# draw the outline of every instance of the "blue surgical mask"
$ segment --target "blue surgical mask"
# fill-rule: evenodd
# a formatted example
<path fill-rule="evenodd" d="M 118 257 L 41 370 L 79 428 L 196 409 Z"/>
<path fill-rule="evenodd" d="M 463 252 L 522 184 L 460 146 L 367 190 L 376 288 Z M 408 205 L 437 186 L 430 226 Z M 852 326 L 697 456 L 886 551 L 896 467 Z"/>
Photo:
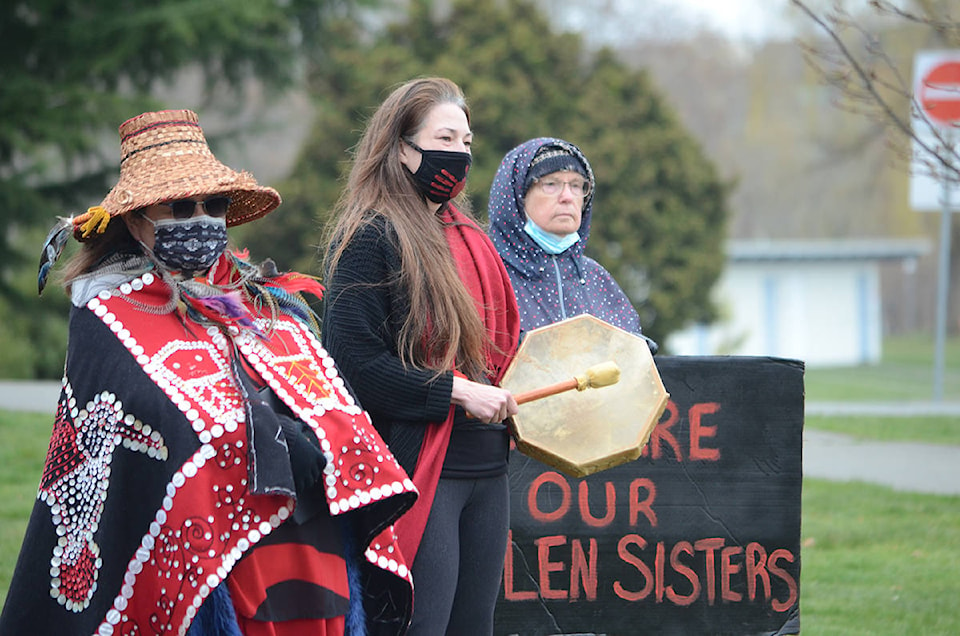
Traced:
<path fill-rule="evenodd" d="M 575 244 L 580 240 L 580 235 L 576 232 L 561 236 L 546 231 L 528 218 L 523 230 L 546 252 L 555 255 L 564 252 Z"/>

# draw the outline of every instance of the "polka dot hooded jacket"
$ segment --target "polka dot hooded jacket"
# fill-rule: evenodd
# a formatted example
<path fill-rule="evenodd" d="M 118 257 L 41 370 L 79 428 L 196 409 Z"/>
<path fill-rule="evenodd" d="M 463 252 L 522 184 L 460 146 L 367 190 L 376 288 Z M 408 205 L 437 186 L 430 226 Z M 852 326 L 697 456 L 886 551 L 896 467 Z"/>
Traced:
<path fill-rule="evenodd" d="M 503 159 L 492 184 L 489 200 L 490 237 L 505 264 L 517 298 L 523 332 L 584 313 L 588 313 L 629 332 L 642 335 L 639 316 L 627 297 L 609 273 L 597 262 L 583 253 L 589 237 L 595 181 L 591 166 L 579 148 L 568 142 L 554 138 L 536 138 L 528 141 L 510 151 Z M 591 187 L 584 203 L 579 231 L 580 239 L 572 247 L 557 255 L 548 254 L 525 232 L 524 189 L 531 164 L 538 150 L 545 145 L 566 149 L 580 161 Z M 656 351 L 656 344 L 647 339 L 652 351 Z"/>

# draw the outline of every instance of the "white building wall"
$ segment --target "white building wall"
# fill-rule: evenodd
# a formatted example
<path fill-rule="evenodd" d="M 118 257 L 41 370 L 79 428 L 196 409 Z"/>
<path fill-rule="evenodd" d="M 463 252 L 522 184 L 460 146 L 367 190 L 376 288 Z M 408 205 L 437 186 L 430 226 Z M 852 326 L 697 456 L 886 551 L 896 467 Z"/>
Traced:
<path fill-rule="evenodd" d="M 803 360 L 809 366 L 854 365 L 879 361 L 881 350 L 881 327 L 879 275 L 876 262 L 806 261 L 749 261 L 730 263 L 715 290 L 722 313 L 721 322 L 709 327 L 695 326 L 671 336 L 667 344 L 670 352 L 681 355 L 750 355 L 773 356 Z"/>

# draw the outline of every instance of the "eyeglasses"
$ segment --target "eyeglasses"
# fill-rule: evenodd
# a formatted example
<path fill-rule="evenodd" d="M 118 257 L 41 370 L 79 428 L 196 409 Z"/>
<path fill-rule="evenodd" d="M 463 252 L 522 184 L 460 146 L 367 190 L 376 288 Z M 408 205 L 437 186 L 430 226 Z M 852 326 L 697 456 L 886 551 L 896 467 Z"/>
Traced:
<path fill-rule="evenodd" d="M 197 201 L 190 199 L 184 199 L 166 202 L 158 204 L 170 208 L 174 218 L 182 220 L 193 217 L 198 206 L 202 207 L 204 211 L 208 216 L 215 217 L 225 217 L 230 204 L 232 202 L 231 198 L 223 196 L 215 196 L 202 201 Z"/>
<path fill-rule="evenodd" d="M 552 196 L 560 194 L 565 186 L 569 186 L 571 192 L 574 196 L 585 197 L 590 193 L 590 182 L 582 179 L 574 179 L 569 181 L 565 181 L 555 178 L 545 178 L 534 181 L 544 194 Z"/>

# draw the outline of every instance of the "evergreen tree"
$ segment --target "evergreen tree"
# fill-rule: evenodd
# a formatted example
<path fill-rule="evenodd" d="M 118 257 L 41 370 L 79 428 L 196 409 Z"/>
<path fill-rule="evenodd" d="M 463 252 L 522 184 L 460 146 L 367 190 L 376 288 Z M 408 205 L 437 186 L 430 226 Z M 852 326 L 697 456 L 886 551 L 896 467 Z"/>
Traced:
<path fill-rule="evenodd" d="M 0 236 L 0 318 L 6 328 L 0 331 L 0 373 L 5 377 L 58 377 L 62 371 L 67 301 L 55 293 L 39 302 L 36 295 L 36 265 L 43 234 L 59 215 L 77 213 L 106 193 L 117 175 L 116 127 L 124 120 L 145 110 L 181 106 L 165 100 L 164 86 L 186 68 L 202 70 L 208 98 L 222 104 L 240 100 L 240 83 L 253 76 L 274 86 L 289 85 L 296 75 L 298 53 L 320 62 L 330 41 L 325 30 L 328 14 L 343 15 L 352 6 L 369 0 L 159 0 L 150 4 L 126 0 L 38 0 L 30 2 L 15 0 L 0 5 L 0 153 L 0 203 L 5 227 Z"/>
<path fill-rule="evenodd" d="M 590 52 L 577 35 L 554 32 L 546 18 L 531 0 L 456 0 L 445 6 L 426 0 L 412 0 L 405 20 L 389 25 L 367 46 L 358 33 L 354 46 L 334 50 L 328 68 L 314 68 L 310 84 L 318 103 L 318 121 L 289 182 L 280 185 L 286 211 L 269 227 L 270 234 L 250 231 L 248 244 L 255 253 L 285 255 L 287 266 L 317 269 L 315 248 L 339 191 L 348 149 L 355 145 L 366 118 L 392 87 L 415 76 L 442 75 L 456 81 L 464 89 L 472 110 L 474 163 L 467 189 L 477 215 L 484 219 L 490 183 L 503 155 L 517 144 L 536 136 L 560 136 L 582 147 L 599 178 L 589 250 L 617 278 L 641 313 L 645 331 L 657 340 L 695 320 L 709 320 L 714 315 L 708 292 L 723 268 L 723 245 L 728 188 L 643 73 L 628 69 L 606 51 Z"/>
<path fill-rule="evenodd" d="M 668 334 L 693 321 L 709 322 L 715 318 L 715 309 L 710 301 L 710 292 L 725 263 L 723 248 L 728 213 L 727 202 L 730 186 L 719 179 L 715 166 L 706 159 L 698 143 L 680 126 L 673 112 L 652 88 L 644 73 L 626 70 L 612 55 L 602 52 L 597 58 L 581 93 L 580 114 L 572 125 L 594 167 L 598 182 L 589 252 L 612 273 L 636 305 L 647 333 L 662 342 Z"/>

